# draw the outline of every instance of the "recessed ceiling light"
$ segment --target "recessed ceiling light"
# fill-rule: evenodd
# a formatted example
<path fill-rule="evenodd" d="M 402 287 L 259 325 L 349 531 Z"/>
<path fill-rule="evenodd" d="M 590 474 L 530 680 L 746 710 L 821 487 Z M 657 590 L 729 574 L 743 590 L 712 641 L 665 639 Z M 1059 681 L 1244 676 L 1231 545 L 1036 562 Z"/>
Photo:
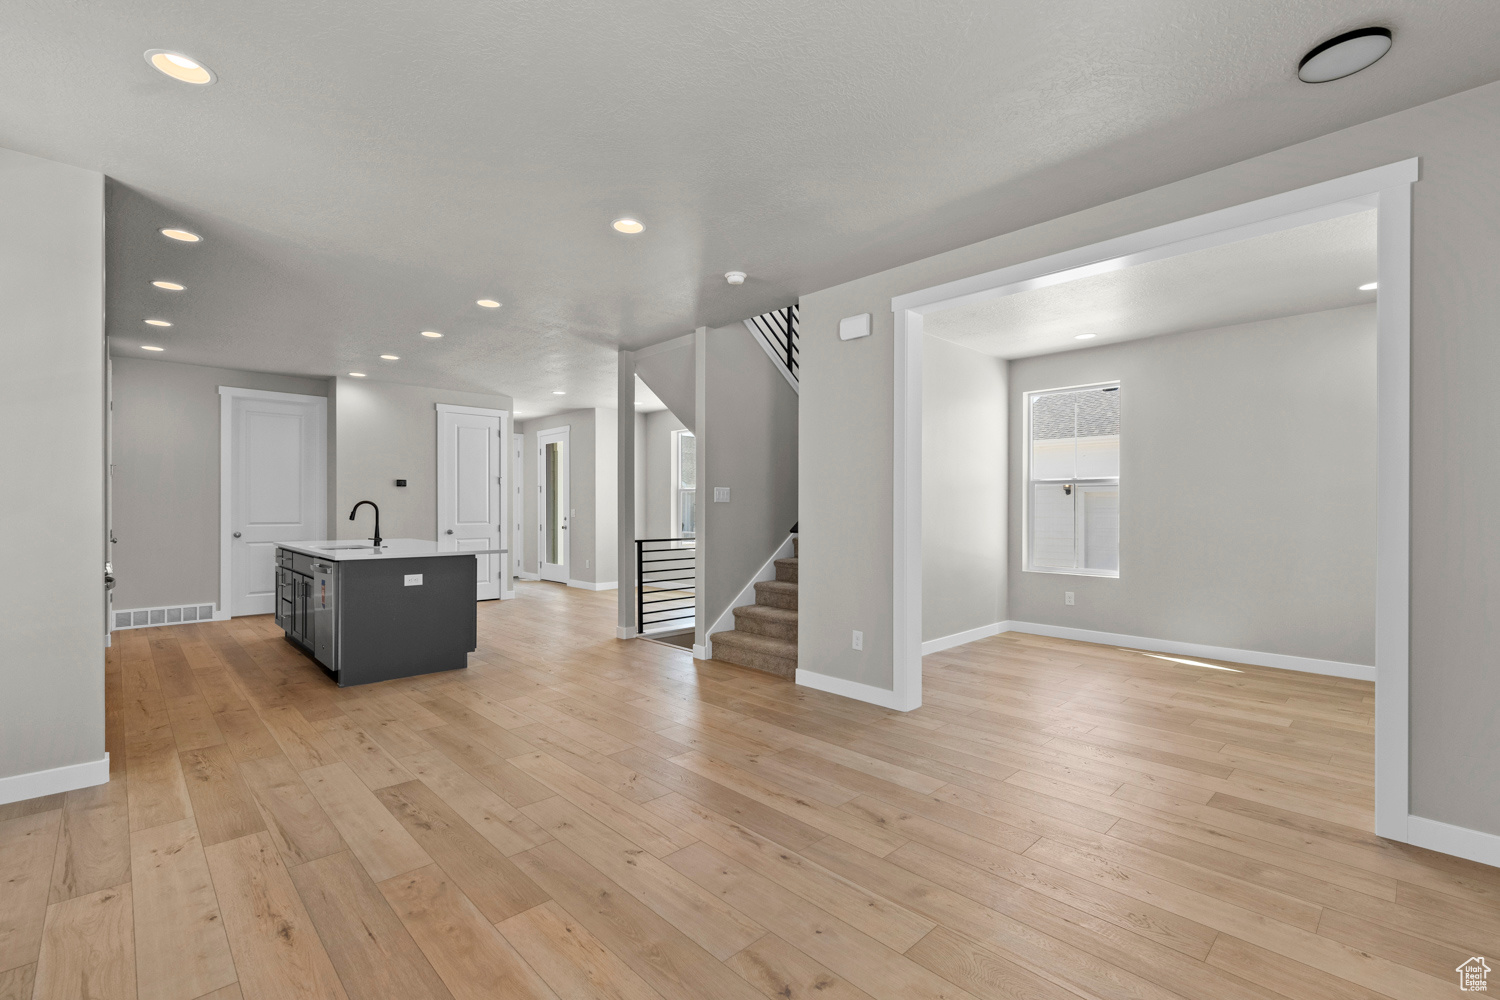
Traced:
<path fill-rule="evenodd" d="M 1359 286 L 1359 291 L 1371 291 L 1376 290 L 1378 286 L 1378 282 L 1371 282 Z"/>
<path fill-rule="evenodd" d="M 501 303 L 499 301 L 491 299 L 479 299 L 476 304 L 482 307 L 489 308 L 497 308 L 501 307 Z"/>
<path fill-rule="evenodd" d="M 159 327 L 171 327 L 173 324 L 169 321 L 161 319 L 151 318 L 144 321 L 147 325 Z"/>
<path fill-rule="evenodd" d="M 198 61 L 180 53 L 159 49 L 153 49 L 145 52 L 144 56 L 150 65 L 167 76 L 182 82 L 197 85 L 208 85 L 213 83 L 216 78 L 212 71 Z"/>
<path fill-rule="evenodd" d="M 422 331 L 421 335 L 425 337 L 435 339 L 443 337 L 442 333 L 435 331 Z"/>
<path fill-rule="evenodd" d="M 747 276 L 745 272 L 736 270 L 726 272 L 724 276 L 728 284 L 735 285 L 742 285 L 746 279 Z"/>
<path fill-rule="evenodd" d="M 167 290 L 176 291 L 180 291 L 184 290 L 185 286 L 179 283 L 163 280 L 156 280 L 151 282 L 155 287 Z"/>
<path fill-rule="evenodd" d="M 1083 340 L 1093 339 L 1098 335 L 1091 333 L 1086 333 L 1084 334 L 1076 335 L 1074 339 Z"/>
<path fill-rule="evenodd" d="M 612 223 L 612 227 L 617 231 L 624 234 L 637 234 L 643 231 L 644 227 L 642 223 L 635 219 L 629 217 L 617 219 Z"/>
<path fill-rule="evenodd" d="M 394 361 L 395 360 L 400 360 L 399 356 L 391 354 L 383 354 L 379 357 L 384 360 Z"/>
<path fill-rule="evenodd" d="M 174 240 L 192 243 L 200 242 L 202 238 L 200 235 L 184 229 L 176 228 L 165 228 L 160 230 L 161 234 Z"/>
<path fill-rule="evenodd" d="M 1299 79 L 1308 83 L 1323 83 L 1343 78 L 1367 68 L 1385 55 L 1392 46 L 1392 32 L 1384 27 L 1367 27 L 1347 32 L 1327 40 L 1312 49 L 1300 61 L 1297 74 Z"/>
<path fill-rule="evenodd" d="M 164 347 L 147 345 L 142 345 L 142 349 L 147 351 L 158 352 L 164 351 Z"/>
<path fill-rule="evenodd" d="M 565 391 L 553 391 L 553 393 L 551 394 L 558 395 L 566 395 Z"/>
<path fill-rule="evenodd" d="M 347 374 L 351 377 L 356 377 L 361 378 L 366 377 L 366 373 L 354 372 L 350 372 Z"/>

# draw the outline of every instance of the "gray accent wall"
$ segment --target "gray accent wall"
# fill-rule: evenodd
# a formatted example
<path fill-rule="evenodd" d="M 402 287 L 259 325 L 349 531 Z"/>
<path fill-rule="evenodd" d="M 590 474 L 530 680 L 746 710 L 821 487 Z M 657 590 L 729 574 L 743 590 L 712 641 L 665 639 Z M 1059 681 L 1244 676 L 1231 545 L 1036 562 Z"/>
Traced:
<path fill-rule="evenodd" d="M 694 426 L 696 418 L 696 347 L 689 338 L 679 346 L 673 346 L 663 350 L 647 349 L 635 358 L 636 373 L 667 407 L 687 426 Z"/>
<path fill-rule="evenodd" d="M 0 490 L 0 536 L 6 571 L 0 574 L 0 778 L 100 760 L 105 754 L 104 698 L 105 590 L 106 357 L 103 324 L 103 178 L 102 174 L 0 149 L 0 332 L 6 351 L 0 374 L 0 461 L 6 483 Z"/>
<path fill-rule="evenodd" d="M 220 504 L 220 385 L 326 397 L 329 381 L 118 356 L 113 359 L 114 421 L 114 558 L 117 580 L 114 607 L 129 609 L 219 602 Z"/>
<path fill-rule="evenodd" d="M 700 453 L 698 488 L 700 580 L 706 614 L 699 622 L 700 637 L 729 606 L 784 541 L 798 517 L 798 396 L 742 323 L 706 331 L 705 388 L 706 445 Z M 715 487 L 729 487 L 731 500 L 726 503 L 713 502 Z"/>
<path fill-rule="evenodd" d="M 926 641 L 989 626 L 1006 618 L 1007 574 L 1007 361 L 926 335 L 923 359 L 923 435 L 922 534 L 923 542 L 922 639 Z"/>
<path fill-rule="evenodd" d="M 1009 619 L 1366 665 L 1374 665 L 1376 517 L 1375 306 L 1368 305 L 1011 361 L 1011 541 Z M 1107 578 L 1023 571 L 1021 507 L 1025 488 L 1024 395 L 1027 391 L 1120 380 L 1121 473 L 1120 578 Z M 1064 591 L 1075 593 L 1076 605 L 1065 606 Z"/>
<path fill-rule="evenodd" d="M 593 584 L 618 583 L 617 464 L 618 436 L 617 411 L 610 409 L 583 409 L 527 420 L 518 429 L 524 433 L 523 461 L 525 509 L 522 525 L 525 542 L 523 569 L 530 574 L 538 573 L 537 530 L 538 521 L 537 432 L 564 426 L 569 427 L 569 486 L 571 515 L 569 519 L 570 580 Z"/>
<path fill-rule="evenodd" d="M 383 536 L 437 539 L 436 485 L 437 479 L 437 403 L 514 411 L 510 396 L 463 392 L 342 377 L 332 380 L 329 433 L 333 487 L 330 491 L 329 531 L 338 539 L 363 539 L 373 535 L 373 514 L 365 508 L 353 523 L 347 518 L 355 503 L 368 498 L 380 507 Z M 407 479 L 407 487 L 396 487 L 396 479 Z M 502 441 L 502 454 L 508 449 L 509 439 Z"/>
<path fill-rule="evenodd" d="M 673 498 L 674 493 L 672 451 L 673 432 L 686 429 L 681 421 L 668 409 L 644 415 L 644 432 L 637 440 L 637 471 L 643 482 L 644 504 L 644 538 L 676 537 L 676 521 Z"/>
<path fill-rule="evenodd" d="M 1489 793 L 1500 770 L 1500 671 L 1493 666 L 1500 643 L 1500 588 L 1493 568 L 1500 564 L 1500 535 L 1491 498 L 1500 496 L 1500 463 L 1490 460 L 1500 431 L 1500 396 L 1494 389 L 1500 366 L 1500 282 L 1494 281 L 1494 262 L 1500 258 L 1500 188 L 1494 170 L 1500 159 L 1500 83 L 1473 90 L 1092 208 L 1094 189 L 1078 187 L 1070 215 L 801 297 L 801 454 L 803 564 L 800 582 L 799 668 L 890 689 L 891 663 L 894 370 L 892 297 L 1412 157 L 1421 158 L 1421 179 L 1413 186 L 1410 805 L 1417 815 L 1500 835 L 1500 797 Z M 837 339 L 839 318 L 871 312 L 874 336 L 846 343 Z M 848 651 L 850 628 L 865 630 L 865 652 Z"/>

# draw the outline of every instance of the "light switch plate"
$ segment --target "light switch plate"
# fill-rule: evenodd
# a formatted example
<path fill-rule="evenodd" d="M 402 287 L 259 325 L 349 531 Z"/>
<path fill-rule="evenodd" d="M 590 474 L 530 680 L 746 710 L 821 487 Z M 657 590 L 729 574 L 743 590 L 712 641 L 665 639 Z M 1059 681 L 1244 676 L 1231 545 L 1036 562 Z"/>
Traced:
<path fill-rule="evenodd" d="M 408 574 L 404 576 L 404 585 L 409 587 L 412 586 L 419 586 L 423 585 L 423 574 Z"/>
<path fill-rule="evenodd" d="M 839 325 L 839 336 L 841 340 L 845 341 L 871 336 L 871 314 L 864 313 L 841 319 Z"/>
<path fill-rule="evenodd" d="M 862 651 L 863 647 L 863 633 L 859 630 L 852 630 L 852 649 Z"/>
<path fill-rule="evenodd" d="M 715 487 L 713 499 L 715 503 L 724 502 L 730 502 L 731 488 L 723 487 Z"/>

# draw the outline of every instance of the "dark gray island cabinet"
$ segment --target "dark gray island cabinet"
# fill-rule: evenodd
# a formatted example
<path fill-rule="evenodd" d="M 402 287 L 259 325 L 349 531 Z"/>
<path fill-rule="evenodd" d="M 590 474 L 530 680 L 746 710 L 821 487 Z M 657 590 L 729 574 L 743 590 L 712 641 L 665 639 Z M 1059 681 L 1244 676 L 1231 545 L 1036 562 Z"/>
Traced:
<path fill-rule="evenodd" d="M 276 563 L 276 620 L 290 642 L 302 649 L 341 687 L 467 667 L 467 654 L 477 648 L 476 556 L 483 551 L 442 549 L 434 542 L 411 539 L 385 539 L 378 548 L 368 542 L 320 541 L 278 543 Z"/>

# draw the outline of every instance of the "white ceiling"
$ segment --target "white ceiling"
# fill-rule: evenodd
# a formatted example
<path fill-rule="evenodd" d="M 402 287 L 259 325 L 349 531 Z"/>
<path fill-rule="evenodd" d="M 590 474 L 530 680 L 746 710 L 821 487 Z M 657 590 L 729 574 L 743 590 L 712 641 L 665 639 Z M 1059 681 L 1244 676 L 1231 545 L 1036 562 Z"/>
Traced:
<path fill-rule="evenodd" d="M 1376 278 L 1376 213 L 1371 210 L 1244 240 L 933 313 L 923 318 L 923 332 L 996 357 L 1017 358 L 1084 348 L 1176 332 L 1207 329 L 1375 302 L 1376 292 L 1358 289 Z M 1089 341 L 1075 339 L 1082 334 L 1095 334 Z"/>
<path fill-rule="evenodd" d="M 283 0 L 11 0 L 0 37 L 0 145 L 102 171 L 110 176 L 108 328 L 115 352 L 138 354 L 146 316 L 163 315 L 177 325 L 156 336 L 166 359 L 316 375 L 367 370 L 371 378 L 514 395 L 525 411 L 577 406 L 614 405 L 614 353 L 788 304 L 798 295 L 1212 168 L 1500 78 L 1500 7 L 1492 0 L 1289 2 L 956 0 L 939 6 L 894 0 L 614 0 L 376 0 L 360 5 Z M 1295 62 L 1313 43 L 1367 22 L 1394 28 L 1393 52 L 1365 73 L 1318 87 L 1295 82 Z M 218 83 L 198 89 L 156 74 L 141 56 L 149 48 L 181 49 L 217 71 Z M 164 242 L 157 228 L 184 224 L 207 237 L 195 248 Z M 645 234 L 623 238 L 608 223 L 626 213 L 645 221 Z M 170 299 L 146 283 L 157 276 L 180 279 L 189 289 Z M 744 286 L 723 283 L 729 268 L 749 272 Z M 472 305 L 484 295 L 506 303 L 496 312 Z"/>

